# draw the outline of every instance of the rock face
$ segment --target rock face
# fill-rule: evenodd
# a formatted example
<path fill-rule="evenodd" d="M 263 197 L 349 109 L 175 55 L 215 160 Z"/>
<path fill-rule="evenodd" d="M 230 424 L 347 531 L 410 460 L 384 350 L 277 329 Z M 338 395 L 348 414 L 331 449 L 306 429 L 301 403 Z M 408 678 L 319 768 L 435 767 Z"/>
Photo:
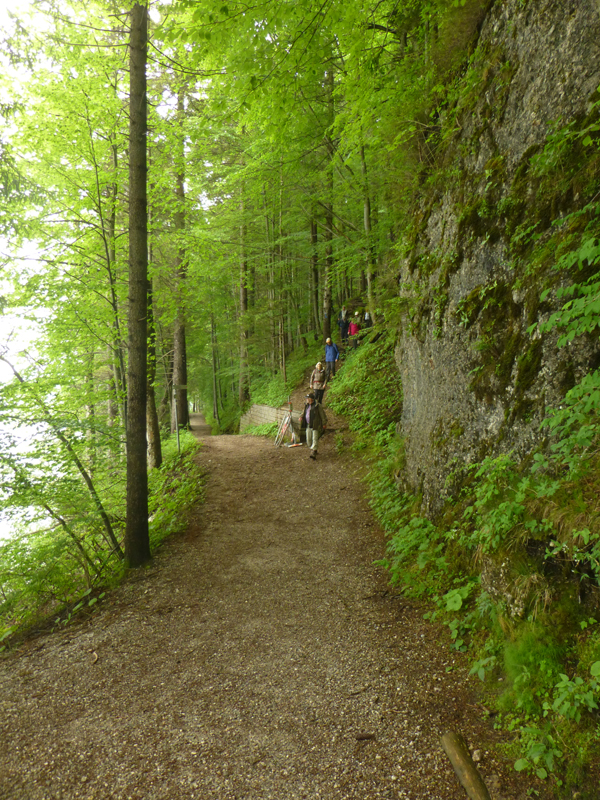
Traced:
<path fill-rule="evenodd" d="M 559 307 L 556 299 L 539 303 L 542 288 L 555 286 L 559 279 L 554 267 L 562 244 L 574 229 L 567 215 L 590 202 L 599 189 L 598 148 L 582 149 L 580 136 L 565 137 L 559 130 L 581 131 L 596 117 L 600 74 L 600 0 L 499 0 L 491 4 L 481 27 L 476 49 L 458 99 L 441 124 L 457 130 L 420 200 L 399 276 L 402 324 L 396 355 L 403 385 L 404 401 L 401 431 L 406 447 L 405 487 L 423 495 L 423 510 L 431 515 L 438 512 L 467 466 L 486 455 L 514 450 L 518 458 L 531 451 L 540 440 L 539 424 L 547 408 L 556 405 L 569 387 L 598 361 L 598 346 L 592 339 L 568 348 L 557 349 L 557 335 L 527 331 Z"/>

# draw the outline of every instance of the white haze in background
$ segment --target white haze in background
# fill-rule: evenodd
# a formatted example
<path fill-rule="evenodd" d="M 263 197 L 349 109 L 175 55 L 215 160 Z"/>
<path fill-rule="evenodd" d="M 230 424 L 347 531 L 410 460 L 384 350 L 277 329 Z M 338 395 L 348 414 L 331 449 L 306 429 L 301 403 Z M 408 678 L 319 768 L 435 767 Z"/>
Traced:
<path fill-rule="evenodd" d="M 18 370 L 26 367 L 26 361 L 20 354 L 26 349 L 33 353 L 35 346 L 35 342 L 40 334 L 34 323 L 25 320 L 12 310 L 4 314 L 0 314 L 0 353 L 8 359 Z M 17 441 L 17 449 L 25 452 L 35 432 L 33 426 L 21 426 L 17 428 L 12 425 L 3 426 L 0 422 L 0 430 L 4 429 L 10 432 Z M 0 511 L 0 541 L 11 537 L 14 533 L 12 524 Z M 0 382 L 4 383 L 13 379 L 12 369 L 5 363 L 0 360 Z M 0 280 L 0 294 L 8 294 L 6 281 Z"/>
<path fill-rule="evenodd" d="M 0 351 L 18 370 L 26 367 L 26 360 L 20 354 L 27 350 L 34 353 L 36 340 L 40 334 L 35 323 L 24 319 L 17 309 L 8 309 L 0 315 Z M 10 36 L 15 30 L 15 15 L 27 30 L 42 34 L 49 27 L 47 18 L 35 10 L 29 0 L 0 0 L 0 27 L 3 37 Z M 17 252 L 12 249 L 9 242 L 0 237 L 0 296 L 9 297 L 13 288 L 8 276 L 13 277 L 20 272 L 20 265 L 25 263 L 29 267 L 37 262 L 39 254 L 34 243 L 28 243 Z M 31 77 L 31 72 L 23 65 L 11 64 L 6 52 L 0 52 L 0 92 L 5 103 L 20 100 Z M 26 450 L 34 434 L 34 428 L 30 426 L 15 427 L 11 424 L 10 431 L 17 440 L 17 449 Z M 15 533 L 12 523 L 0 513 L 0 540 L 11 538 Z M 3 126 L 0 130 L 0 137 L 6 141 L 16 137 L 17 130 L 14 124 L 3 121 Z M 13 379 L 13 373 L 7 364 L 0 362 L 0 382 L 4 383 Z M 23 509 L 23 521 L 26 522 L 27 512 Z"/>

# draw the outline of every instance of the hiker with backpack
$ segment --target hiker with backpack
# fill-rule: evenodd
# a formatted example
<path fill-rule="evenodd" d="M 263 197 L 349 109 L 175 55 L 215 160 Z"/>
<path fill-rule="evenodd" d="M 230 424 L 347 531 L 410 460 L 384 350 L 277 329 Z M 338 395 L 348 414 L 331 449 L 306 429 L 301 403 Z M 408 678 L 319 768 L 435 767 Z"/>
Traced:
<path fill-rule="evenodd" d="M 326 367 L 326 372 L 327 380 L 335 376 L 336 368 L 336 364 L 339 359 L 339 350 L 336 344 L 332 342 L 331 338 L 327 338 L 325 347 Z"/>
<path fill-rule="evenodd" d="M 310 450 L 310 459 L 316 460 L 318 442 L 327 425 L 327 419 L 325 411 L 319 402 L 315 399 L 315 394 L 312 392 L 306 395 L 306 403 L 300 418 L 301 430 L 306 430 L 306 443 Z"/>
<path fill-rule="evenodd" d="M 325 369 L 323 367 L 322 362 L 318 362 L 315 367 L 311 375 L 310 382 L 310 389 L 314 391 L 316 402 L 322 403 L 324 392 L 327 381 L 327 377 Z"/>

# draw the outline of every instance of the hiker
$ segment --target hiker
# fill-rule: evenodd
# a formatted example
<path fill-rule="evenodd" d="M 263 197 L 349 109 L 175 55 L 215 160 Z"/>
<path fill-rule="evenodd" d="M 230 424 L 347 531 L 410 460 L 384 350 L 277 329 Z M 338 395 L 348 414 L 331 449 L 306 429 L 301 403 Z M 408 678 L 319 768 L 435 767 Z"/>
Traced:
<path fill-rule="evenodd" d="M 300 419 L 301 429 L 305 429 L 306 433 L 306 441 L 307 445 L 310 449 L 310 459 L 316 459 L 318 441 L 326 427 L 327 423 L 326 413 L 320 403 L 315 399 L 315 394 L 312 392 L 306 395 L 306 403 Z"/>
<path fill-rule="evenodd" d="M 326 341 L 325 351 L 326 355 L 326 372 L 327 380 L 335 376 L 336 368 L 336 363 L 339 359 L 339 351 L 337 345 L 328 337 Z"/>
<path fill-rule="evenodd" d="M 316 402 L 321 403 L 322 402 L 325 388 L 327 381 L 327 377 L 325 369 L 323 367 L 322 362 L 318 362 L 315 367 L 311 375 L 310 382 L 310 389 L 314 391 Z"/>
<path fill-rule="evenodd" d="M 348 325 L 349 327 L 348 313 L 345 306 L 342 307 L 338 315 L 337 323 L 340 330 L 340 335 L 342 344 L 347 343 L 348 339 Z"/>
<path fill-rule="evenodd" d="M 357 335 L 360 331 L 359 316 L 359 312 L 357 311 L 354 318 L 352 320 L 349 325 L 349 333 L 351 340 L 353 348 L 356 348 L 358 344 L 358 340 Z"/>
<path fill-rule="evenodd" d="M 370 313 L 369 310 L 365 310 L 363 319 L 365 328 L 371 328 L 373 324 L 372 318 Z"/>

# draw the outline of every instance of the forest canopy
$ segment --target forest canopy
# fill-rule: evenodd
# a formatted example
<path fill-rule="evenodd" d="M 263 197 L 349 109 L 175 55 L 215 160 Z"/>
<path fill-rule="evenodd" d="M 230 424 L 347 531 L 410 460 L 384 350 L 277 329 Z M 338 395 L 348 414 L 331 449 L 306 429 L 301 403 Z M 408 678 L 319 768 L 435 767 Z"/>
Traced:
<path fill-rule="evenodd" d="M 233 429 L 257 382 L 286 371 L 286 357 L 294 348 L 330 334 L 337 309 L 345 302 L 381 315 L 387 270 L 409 204 L 411 187 L 420 180 L 433 153 L 440 76 L 451 68 L 453 49 L 459 60 L 482 12 L 479 2 L 299 2 L 220 5 L 182 0 L 150 6 L 147 78 L 149 389 L 161 429 L 187 425 L 188 401 L 203 407 L 222 430 Z M 41 426 L 36 447 L 55 452 L 45 441 L 66 437 L 73 452 L 48 470 L 56 481 L 69 483 L 69 500 L 55 512 L 69 515 L 74 491 L 83 504 L 121 503 L 120 479 L 127 414 L 127 322 L 129 217 L 129 64 L 130 6 L 110 2 L 34 2 L 3 31 L 5 101 L 2 105 L 0 231 L 6 243 L 3 259 L 3 308 L 35 323 L 35 342 L 21 348 L 15 334 L 4 343 L 1 356 L 15 368 L 14 380 L 2 386 L 3 424 Z M 34 451 L 18 457 L 7 443 L 2 462 L 10 475 L 32 476 L 32 464 L 45 460 Z M 33 488 L 2 497 L 6 508 L 31 507 Z M 90 495 L 82 469 L 107 486 Z M 148 431 L 152 450 L 158 437 L 156 426 Z M 111 528 L 102 523 L 114 550 Z"/>

